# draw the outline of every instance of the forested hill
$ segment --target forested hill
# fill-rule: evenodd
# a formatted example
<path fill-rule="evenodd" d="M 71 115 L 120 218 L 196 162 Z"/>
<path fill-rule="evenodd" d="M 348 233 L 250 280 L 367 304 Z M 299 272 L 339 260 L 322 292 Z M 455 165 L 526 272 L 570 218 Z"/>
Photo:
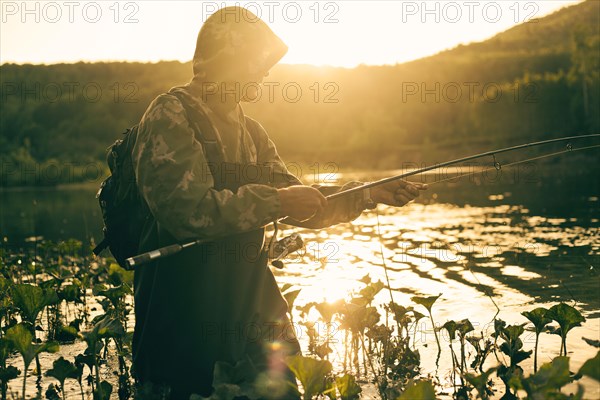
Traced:
<path fill-rule="evenodd" d="M 428 163 L 494 147 L 559 136 L 600 132 L 600 1 L 588 0 L 538 20 L 517 26 L 486 41 L 458 47 L 420 60 L 393 66 L 362 66 L 352 69 L 288 65 L 278 65 L 267 79 L 267 85 L 257 103 L 245 105 L 246 113 L 263 122 L 285 160 L 304 164 L 335 162 L 342 168 L 393 168 L 405 162 Z M 77 176 L 90 162 L 103 164 L 106 147 L 127 127 L 137 123 L 148 104 L 156 95 L 191 79 L 191 63 L 161 62 L 154 64 L 128 63 L 84 63 L 41 66 L 4 64 L 0 68 L 2 114 L 0 129 L 1 185 L 49 184 L 80 179 L 72 174 L 24 172 L 32 170 L 43 171 L 54 165 L 71 168 Z"/>

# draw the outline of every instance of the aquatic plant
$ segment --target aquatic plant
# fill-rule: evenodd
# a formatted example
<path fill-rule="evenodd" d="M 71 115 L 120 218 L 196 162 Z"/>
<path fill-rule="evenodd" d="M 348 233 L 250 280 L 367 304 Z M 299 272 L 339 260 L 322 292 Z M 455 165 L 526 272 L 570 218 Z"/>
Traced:
<path fill-rule="evenodd" d="M 438 300 L 441 295 L 441 292 L 439 295 L 426 297 L 415 296 L 411 298 L 412 301 L 425 307 L 429 314 L 433 329 L 433 330 L 438 348 L 438 360 L 441 353 L 441 347 L 432 313 L 432 308 L 434 303 Z"/>
<path fill-rule="evenodd" d="M 553 321 L 545 316 L 548 314 L 548 309 L 541 307 L 539 307 L 531 311 L 527 311 L 520 313 L 533 323 L 536 337 L 535 341 L 534 352 L 534 372 L 537 372 L 538 348 L 539 340 L 539 336 L 544 330 L 547 324 Z"/>
<path fill-rule="evenodd" d="M 570 330 L 581 325 L 586 319 L 581 314 L 578 310 L 564 303 L 560 303 L 551 307 L 546 314 L 546 317 L 557 322 L 560 327 L 557 333 L 561 336 L 561 347 L 558 355 L 567 355 L 567 345 L 566 338 Z"/>
<path fill-rule="evenodd" d="M 566 396 L 560 392 L 561 388 L 573 380 L 569 371 L 569 358 L 564 356 L 560 356 L 553 359 L 551 363 L 544 363 L 537 372 L 527 377 L 517 376 L 512 377 L 510 384 L 515 390 L 525 390 L 529 399 L 582 399 L 583 395 L 583 387 L 578 384 L 578 392 L 572 396 Z"/>
<path fill-rule="evenodd" d="M 332 364 L 326 360 L 320 360 L 300 355 L 286 357 L 286 363 L 290 369 L 301 382 L 303 389 L 302 398 L 305 400 L 311 400 L 315 395 L 322 394 L 327 394 L 326 392 L 331 391 L 332 387 L 328 383 L 326 378 L 330 375 L 333 369 Z"/>
<path fill-rule="evenodd" d="M 500 346 L 500 350 L 509 357 L 510 361 L 509 365 L 501 365 L 498 367 L 497 374 L 505 384 L 506 390 L 505 398 L 517 398 L 511 391 L 510 382 L 513 377 L 522 374 L 523 370 L 518 364 L 529 357 L 533 351 L 522 351 L 523 343 L 520 337 L 524 332 L 524 324 L 518 325 L 510 325 L 506 326 L 503 322 L 495 325 L 496 331 L 494 335 L 503 339 L 504 341 Z"/>
<path fill-rule="evenodd" d="M 56 342 L 50 342 L 39 344 L 34 344 L 33 341 L 34 337 L 31 333 L 29 328 L 22 324 L 17 324 L 8 330 L 5 336 L 7 340 L 11 341 L 14 348 L 22 357 L 24 364 L 22 394 L 22 398 L 25 399 L 27 374 L 30 364 L 37 355 L 42 352 L 48 352 L 53 353 L 57 351 L 59 347 Z"/>
<path fill-rule="evenodd" d="M 492 373 L 496 372 L 497 368 L 493 367 L 484 372 L 479 375 L 472 374 L 468 372 L 463 375 L 466 381 L 474 387 L 478 391 L 479 397 L 483 400 L 488 400 L 490 395 L 493 393 L 490 387 L 490 377 Z"/>
<path fill-rule="evenodd" d="M 52 369 L 48 370 L 45 375 L 52 377 L 58 380 L 59 384 L 59 389 L 62 394 L 62 399 L 65 399 L 64 384 L 65 380 L 69 378 L 74 379 L 80 381 L 79 377 L 82 375 L 83 367 L 79 368 L 74 364 L 64 359 L 64 357 L 60 357 L 58 360 L 54 360 Z"/>

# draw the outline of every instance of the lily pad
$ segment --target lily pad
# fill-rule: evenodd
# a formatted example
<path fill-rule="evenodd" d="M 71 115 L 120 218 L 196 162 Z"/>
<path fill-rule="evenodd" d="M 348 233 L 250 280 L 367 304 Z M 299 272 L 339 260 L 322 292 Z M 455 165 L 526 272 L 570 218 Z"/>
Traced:
<path fill-rule="evenodd" d="M 524 388 L 530 398 L 549 398 L 551 393 L 556 393 L 564 386 L 572 381 L 569 371 L 569 357 L 557 357 L 550 363 L 543 364 L 537 372 L 527 378 L 521 379 L 523 388 Z"/>
<path fill-rule="evenodd" d="M 532 322 L 535 328 L 536 334 L 540 334 L 543 330 L 546 325 L 552 321 L 547 315 L 549 310 L 543 307 L 539 307 L 531 311 L 527 311 L 520 313 L 525 317 L 531 322 Z"/>
<path fill-rule="evenodd" d="M 314 396 L 323 393 L 327 388 L 326 378 L 331 372 L 333 367 L 329 361 L 316 359 L 299 355 L 286 357 L 286 363 L 302 384 L 304 390 L 303 399 L 310 399 Z"/>
<path fill-rule="evenodd" d="M 33 336 L 27 327 L 22 324 L 17 324 L 8 330 L 5 336 L 7 340 L 11 341 L 15 349 L 20 353 L 23 358 L 26 371 L 37 354 L 44 352 L 55 353 L 60 348 L 56 342 L 49 342 L 41 344 L 33 344 Z"/>
<path fill-rule="evenodd" d="M 360 394 L 362 391 L 361 387 L 356 383 L 355 377 L 349 374 L 345 374 L 344 376 L 336 378 L 335 383 L 338 391 L 342 400 L 351 400 L 358 399 Z"/>
<path fill-rule="evenodd" d="M 450 320 L 445 323 L 444 324 L 441 328 L 447 330 L 449 334 L 449 337 L 451 341 L 456 339 L 456 336 L 457 324 L 454 320 Z"/>
<path fill-rule="evenodd" d="M 412 301 L 423 306 L 430 312 L 433 305 L 439 298 L 442 294 L 441 292 L 439 295 L 426 297 L 414 296 L 411 299 Z"/>
<path fill-rule="evenodd" d="M 83 370 L 83 365 L 80 369 L 72 363 L 62 357 L 61 357 L 53 362 L 53 368 L 47 371 L 45 375 L 56 379 L 59 381 L 61 390 L 64 388 L 64 381 L 68 378 L 70 378 L 78 380 Z"/>
<path fill-rule="evenodd" d="M 585 322 L 586 320 L 577 309 L 568 305 L 564 303 L 561 303 L 550 308 L 546 316 L 557 322 L 560 325 L 562 333 L 566 335 L 573 327 L 581 326 L 581 322 Z"/>
<path fill-rule="evenodd" d="M 13 286 L 11 291 L 14 304 L 19 310 L 23 319 L 34 326 L 38 315 L 47 305 L 58 303 L 59 299 L 55 291 L 51 290 L 44 290 L 40 287 L 28 284 L 17 284 Z"/>
<path fill-rule="evenodd" d="M 467 333 L 471 332 L 475 329 L 474 328 L 471 322 L 467 319 L 462 319 L 464 320 L 459 321 L 456 326 L 457 330 L 463 338 L 464 338 Z"/>

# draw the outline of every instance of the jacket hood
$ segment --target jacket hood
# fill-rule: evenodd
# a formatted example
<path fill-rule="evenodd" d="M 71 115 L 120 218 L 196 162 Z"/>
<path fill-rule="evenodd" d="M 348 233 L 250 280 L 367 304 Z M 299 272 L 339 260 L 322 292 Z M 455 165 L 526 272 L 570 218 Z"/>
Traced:
<path fill-rule="evenodd" d="M 288 48 L 278 36 L 258 17 L 247 9 L 237 6 L 221 8 L 210 16 L 203 25 L 198 36 L 193 62 L 194 75 L 204 72 L 208 78 L 218 81 L 239 81 L 261 77 L 285 55 Z"/>

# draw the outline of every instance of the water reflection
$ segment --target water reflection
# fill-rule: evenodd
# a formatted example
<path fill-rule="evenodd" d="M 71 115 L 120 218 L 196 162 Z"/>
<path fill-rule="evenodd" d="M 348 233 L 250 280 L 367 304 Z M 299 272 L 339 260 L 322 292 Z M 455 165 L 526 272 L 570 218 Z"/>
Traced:
<path fill-rule="evenodd" d="M 571 369 L 575 370 L 595 352 L 580 337 L 597 338 L 600 331 L 600 278 L 596 270 L 600 260 L 600 206 L 598 186 L 588 182 L 564 181 L 552 185 L 526 184 L 463 185 L 452 183 L 433 187 L 419 202 L 400 209 L 379 207 L 378 212 L 367 212 L 355 222 L 320 231 L 301 230 L 306 246 L 287 260 L 285 270 L 275 270 L 280 284 L 290 283 L 302 289 L 296 301 L 296 305 L 341 299 L 364 286 L 358 281 L 367 274 L 375 281 L 387 282 L 386 265 L 394 301 L 409 306 L 411 296 L 443 294 L 433 308 L 437 323 L 468 318 L 478 331 L 489 331 L 495 315 L 511 323 L 527 322 L 519 313 L 540 306 L 548 307 L 562 300 L 581 309 L 587 319 L 583 326 L 575 329 L 569 339 Z M 74 190 L 1 192 L 0 234 L 7 237 L 5 245 L 22 243 L 24 238 L 35 235 L 54 240 L 75 237 L 83 240 L 100 238 L 101 219 L 92 189 Z M 425 374 L 435 372 L 436 348 L 431 326 L 422 321 L 417 342 Z M 540 344 L 540 361 L 547 362 L 558 353 L 559 338 L 546 334 Z M 585 380 L 587 398 L 600 397 L 598 385 Z M 376 299 L 377 305 L 390 302 L 389 291 L 383 290 Z M 451 364 L 448 354 L 442 353 L 441 369 L 446 371 Z M 534 335 L 526 338 L 525 348 L 532 349 Z M 526 371 L 531 370 L 532 359 L 523 363 Z M 294 231 L 290 228 L 285 228 L 284 235 Z"/>

